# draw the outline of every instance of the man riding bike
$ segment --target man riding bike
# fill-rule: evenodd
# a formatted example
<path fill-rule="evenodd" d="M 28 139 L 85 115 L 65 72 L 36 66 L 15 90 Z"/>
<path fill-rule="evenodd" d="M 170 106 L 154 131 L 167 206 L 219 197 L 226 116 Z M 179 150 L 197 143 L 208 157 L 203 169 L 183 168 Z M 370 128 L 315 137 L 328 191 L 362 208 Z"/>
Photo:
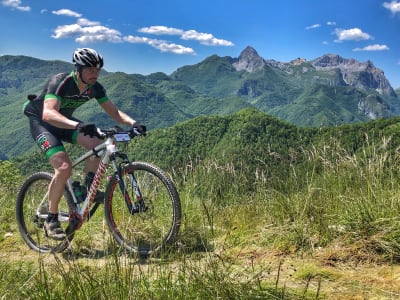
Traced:
<path fill-rule="evenodd" d="M 102 55 L 90 48 L 79 48 L 74 51 L 72 60 L 76 68 L 70 73 L 61 73 L 53 76 L 49 79 L 40 95 L 24 106 L 24 113 L 29 119 L 30 131 L 33 138 L 45 155 L 54 169 L 54 176 L 50 184 L 48 193 L 49 201 L 48 216 L 44 224 L 47 236 L 57 240 L 63 240 L 66 236 L 58 220 L 58 206 L 67 181 L 72 171 L 72 163 L 64 147 L 63 142 L 78 144 L 88 150 L 98 145 L 102 142 L 94 124 L 86 124 L 74 117 L 73 112 L 79 107 L 91 99 L 95 98 L 105 112 L 113 118 L 118 123 L 135 127 L 142 134 L 146 134 L 146 127 L 118 109 L 114 103 L 109 99 L 103 86 L 97 82 L 99 73 L 104 64 Z M 85 175 L 95 172 L 99 163 L 99 159 L 87 159 L 84 169 Z"/>

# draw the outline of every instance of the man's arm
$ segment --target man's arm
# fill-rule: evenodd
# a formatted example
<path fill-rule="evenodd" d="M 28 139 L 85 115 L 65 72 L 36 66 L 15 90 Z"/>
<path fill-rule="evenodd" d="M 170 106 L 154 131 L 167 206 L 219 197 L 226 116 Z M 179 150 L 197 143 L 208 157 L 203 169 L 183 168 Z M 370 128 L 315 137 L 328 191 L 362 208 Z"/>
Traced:
<path fill-rule="evenodd" d="M 60 106 L 60 102 L 56 99 L 54 98 L 50 98 L 43 101 L 43 109 L 42 120 L 58 128 L 73 129 L 78 125 L 78 122 L 71 120 L 59 113 Z"/>
<path fill-rule="evenodd" d="M 119 110 L 114 103 L 110 100 L 107 101 L 101 104 L 102 108 L 112 117 L 114 121 L 118 122 L 118 123 L 132 126 L 137 122 L 125 113 Z"/>

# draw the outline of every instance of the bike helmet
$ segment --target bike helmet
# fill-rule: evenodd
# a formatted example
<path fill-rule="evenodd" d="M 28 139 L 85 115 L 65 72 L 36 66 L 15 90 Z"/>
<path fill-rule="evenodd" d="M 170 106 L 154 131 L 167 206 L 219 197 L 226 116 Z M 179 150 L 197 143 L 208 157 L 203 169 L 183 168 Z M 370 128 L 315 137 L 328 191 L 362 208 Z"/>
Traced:
<path fill-rule="evenodd" d="M 75 64 L 75 66 L 79 68 L 86 67 L 95 67 L 99 69 L 103 68 L 103 57 L 97 52 L 93 49 L 87 48 L 77 48 L 73 54 L 73 58 L 72 60 Z"/>

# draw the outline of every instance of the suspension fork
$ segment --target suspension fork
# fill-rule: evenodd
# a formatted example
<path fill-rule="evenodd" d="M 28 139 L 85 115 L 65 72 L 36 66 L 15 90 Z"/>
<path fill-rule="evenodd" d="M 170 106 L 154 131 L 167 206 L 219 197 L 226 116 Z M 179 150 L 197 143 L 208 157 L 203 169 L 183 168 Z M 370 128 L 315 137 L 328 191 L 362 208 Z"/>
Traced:
<path fill-rule="evenodd" d="M 128 173 L 128 177 L 132 185 L 133 190 L 136 198 L 133 202 L 123 179 L 122 169 L 123 170 L 122 164 L 129 163 L 127 157 L 121 154 L 123 159 L 123 163 L 117 166 L 115 161 L 115 157 L 111 157 L 111 162 L 114 166 L 115 170 L 115 175 L 114 175 L 117 180 L 120 189 L 123 196 L 128 209 L 131 214 L 132 214 L 144 211 L 147 209 L 144 205 L 143 198 L 133 171 Z"/>

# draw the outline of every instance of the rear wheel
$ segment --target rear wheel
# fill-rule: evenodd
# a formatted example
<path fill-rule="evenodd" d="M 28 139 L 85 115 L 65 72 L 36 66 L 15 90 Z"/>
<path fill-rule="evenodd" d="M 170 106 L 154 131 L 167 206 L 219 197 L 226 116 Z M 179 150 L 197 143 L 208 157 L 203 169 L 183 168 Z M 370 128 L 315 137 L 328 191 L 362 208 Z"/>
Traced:
<path fill-rule="evenodd" d="M 147 255 L 162 248 L 167 244 L 172 242 L 178 233 L 181 221 L 181 206 L 179 196 L 175 187 L 171 180 L 162 170 L 151 164 L 143 162 L 134 162 L 123 167 L 121 177 L 127 194 L 122 193 L 116 176 L 112 177 L 107 187 L 105 199 L 105 217 L 112 234 L 117 242 L 129 251 L 138 253 L 141 255 Z M 135 212 L 130 212 L 125 199 L 126 195 L 133 202 L 140 206 Z M 136 189 L 139 189 L 142 196 L 142 202 L 137 197 Z"/>
<path fill-rule="evenodd" d="M 64 250 L 68 247 L 74 236 L 74 232 L 68 234 L 66 239 L 62 241 L 58 241 L 48 238 L 44 229 L 44 222 L 48 214 L 48 187 L 53 175 L 46 172 L 39 172 L 33 174 L 25 180 L 18 193 L 16 203 L 16 216 L 18 227 L 22 237 L 31 249 L 40 252 L 60 252 Z M 59 204 L 59 220 L 62 228 L 67 232 L 69 223 L 69 217 L 74 208 L 72 205 L 72 197 L 66 188 Z"/>

